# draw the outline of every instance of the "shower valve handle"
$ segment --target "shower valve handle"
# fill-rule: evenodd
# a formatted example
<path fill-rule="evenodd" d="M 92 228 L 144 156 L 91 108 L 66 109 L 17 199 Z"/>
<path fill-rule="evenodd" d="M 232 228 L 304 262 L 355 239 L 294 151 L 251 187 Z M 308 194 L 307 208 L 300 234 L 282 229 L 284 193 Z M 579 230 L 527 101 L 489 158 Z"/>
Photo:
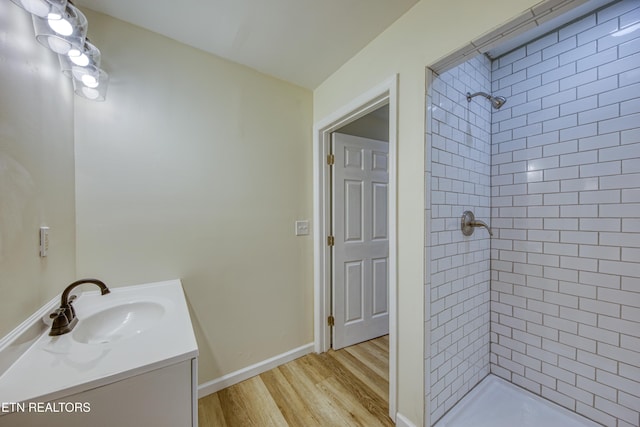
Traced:
<path fill-rule="evenodd" d="M 488 231 L 490 236 L 493 236 L 492 230 L 485 222 L 475 219 L 473 212 L 469 211 L 465 211 L 461 218 L 461 228 L 463 235 L 468 236 L 472 235 L 475 227 L 485 227 Z"/>

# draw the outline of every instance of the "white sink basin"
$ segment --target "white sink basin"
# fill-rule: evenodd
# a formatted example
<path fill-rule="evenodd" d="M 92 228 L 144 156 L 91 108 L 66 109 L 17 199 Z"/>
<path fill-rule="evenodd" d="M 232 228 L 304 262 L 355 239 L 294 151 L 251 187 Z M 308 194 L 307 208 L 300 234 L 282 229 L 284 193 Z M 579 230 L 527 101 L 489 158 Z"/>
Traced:
<path fill-rule="evenodd" d="M 179 279 L 133 286 L 111 287 L 111 293 L 103 295 L 95 289 L 83 293 L 73 302 L 78 322 L 71 332 L 57 336 L 49 336 L 49 329 L 41 323 L 44 316 L 50 320 L 48 315 L 60 305 L 60 296 L 53 299 L 30 318 L 22 329 L 36 328 L 41 331 L 39 338 L 24 348 L 20 347 L 20 353 L 15 362 L 8 367 L 0 366 L 0 402 L 24 402 L 28 401 L 47 402 L 58 400 L 69 401 L 70 396 L 198 357 L 198 351 L 183 289 Z M 4 427 L 4 415 L 0 410 L 0 425 Z M 25 346 L 19 341 L 17 346 Z"/>
<path fill-rule="evenodd" d="M 103 344 L 130 338 L 156 326 L 165 314 L 165 307 L 159 303 L 147 301 L 137 301 L 119 304 L 95 313 L 81 320 L 72 332 L 74 339 L 80 343 L 91 344 Z"/>

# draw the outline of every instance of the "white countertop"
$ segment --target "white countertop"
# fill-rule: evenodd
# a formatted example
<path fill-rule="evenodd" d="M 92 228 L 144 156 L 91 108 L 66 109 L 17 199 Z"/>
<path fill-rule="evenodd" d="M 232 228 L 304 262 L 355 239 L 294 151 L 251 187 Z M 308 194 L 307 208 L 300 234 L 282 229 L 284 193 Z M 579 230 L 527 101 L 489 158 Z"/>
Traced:
<path fill-rule="evenodd" d="M 54 337 L 48 335 L 49 330 L 45 331 L 0 378 L 0 402 L 15 402 L 32 401 L 47 402 L 107 384 L 196 357 L 198 350 L 182 286 L 179 280 L 167 281 L 134 286 L 111 288 L 111 294 L 100 295 L 98 291 L 83 292 L 73 303 L 79 322 L 70 333 Z M 73 337 L 73 332 L 81 326 L 83 319 L 110 307 L 138 301 L 156 302 L 164 307 L 164 315 L 154 326 L 131 337 L 106 343 L 81 343 Z"/>

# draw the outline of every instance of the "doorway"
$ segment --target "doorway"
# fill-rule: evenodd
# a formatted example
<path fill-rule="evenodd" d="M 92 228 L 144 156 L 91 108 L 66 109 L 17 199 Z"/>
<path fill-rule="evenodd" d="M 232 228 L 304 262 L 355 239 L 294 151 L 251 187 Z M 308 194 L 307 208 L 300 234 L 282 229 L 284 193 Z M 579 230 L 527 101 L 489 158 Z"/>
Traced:
<path fill-rule="evenodd" d="M 330 326 L 332 310 L 331 279 L 332 275 L 331 266 L 332 253 L 329 244 L 332 227 L 331 220 L 331 175 L 326 163 L 331 152 L 331 134 L 382 107 L 388 105 L 387 113 L 389 142 L 388 147 L 388 247 L 389 253 L 387 266 L 388 288 L 389 368 L 389 415 L 394 422 L 396 417 L 397 383 L 397 287 L 396 283 L 397 269 L 397 225 L 396 221 L 397 203 L 397 174 L 396 170 L 397 154 L 397 75 L 390 78 L 350 102 L 314 125 L 314 160 L 313 164 L 314 190 L 314 342 L 315 352 L 322 353 L 330 350 L 332 326 Z"/>

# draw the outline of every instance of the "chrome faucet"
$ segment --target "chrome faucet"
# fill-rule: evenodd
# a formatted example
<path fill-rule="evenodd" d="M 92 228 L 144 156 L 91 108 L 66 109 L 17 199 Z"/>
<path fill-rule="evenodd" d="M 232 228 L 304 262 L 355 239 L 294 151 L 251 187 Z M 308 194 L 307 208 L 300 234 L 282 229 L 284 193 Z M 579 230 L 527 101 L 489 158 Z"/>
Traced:
<path fill-rule="evenodd" d="M 110 291 L 106 285 L 102 281 L 95 279 L 82 279 L 72 283 L 66 287 L 62 294 L 60 307 L 54 312 L 49 315 L 53 320 L 52 328 L 49 334 L 51 336 L 56 336 L 65 334 L 69 332 L 74 328 L 78 321 L 72 303 L 76 296 L 69 297 L 71 290 L 80 285 L 87 283 L 95 284 L 99 287 L 102 295 L 110 293 Z"/>

